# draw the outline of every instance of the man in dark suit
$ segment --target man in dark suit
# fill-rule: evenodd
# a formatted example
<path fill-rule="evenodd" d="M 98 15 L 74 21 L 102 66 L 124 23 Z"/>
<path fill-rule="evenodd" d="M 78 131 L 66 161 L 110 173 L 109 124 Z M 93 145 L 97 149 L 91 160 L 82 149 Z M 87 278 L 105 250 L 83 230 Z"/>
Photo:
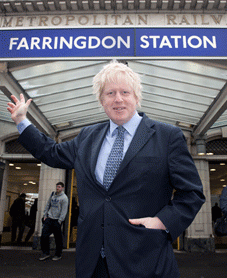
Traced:
<path fill-rule="evenodd" d="M 83 128 L 78 136 L 71 141 L 58 144 L 38 131 L 26 118 L 26 112 L 31 100 L 25 101 L 22 94 L 19 99 L 12 96 L 14 103 L 8 103 L 8 109 L 21 134 L 18 141 L 37 158 L 52 167 L 68 169 L 76 169 L 77 183 L 80 206 L 76 250 L 76 278 L 103 277 L 120 278 L 138 278 L 147 277 L 176 278 L 180 276 L 171 243 L 190 225 L 205 200 L 200 179 L 193 161 L 188 151 L 185 139 L 181 130 L 177 127 L 151 120 L 144 113 L 138 114 L 136 108 L 140 105 L 141 97 L 141 85 L 139 76 L 125 65 L 117 62 L 111 62 L 96 75 L 93 82 L 93 88 L 110 121 Z M 112 149 L 116 149 L 115 141 L 120 136 L 118 130 L 123 130 L 123 147 L 119 153 L 119 159 L 120 165 L 114 177 L 109 183 L 109 169 L 113 162 L 109 160 L 112 154 Z"/>

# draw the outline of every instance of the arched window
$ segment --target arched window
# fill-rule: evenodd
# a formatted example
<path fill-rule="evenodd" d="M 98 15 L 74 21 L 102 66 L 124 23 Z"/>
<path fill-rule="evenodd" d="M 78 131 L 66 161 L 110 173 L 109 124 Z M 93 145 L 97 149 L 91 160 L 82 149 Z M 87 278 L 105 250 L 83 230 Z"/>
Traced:
<path fill-rule="evenodd" d="M 213 153 L 215 155 L 227 155 L 227 139 L 215 139 L 217 140 L 213 140 L 206 143 L 206 152 L 209 153 Z"/>

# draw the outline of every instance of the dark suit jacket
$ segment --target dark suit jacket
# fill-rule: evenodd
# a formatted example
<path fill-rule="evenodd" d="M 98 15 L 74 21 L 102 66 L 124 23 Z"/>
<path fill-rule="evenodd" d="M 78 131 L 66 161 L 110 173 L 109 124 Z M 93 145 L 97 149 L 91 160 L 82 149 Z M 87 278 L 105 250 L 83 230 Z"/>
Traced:
<path fill-rule="evenodd" d="M 175 240 L 190 224 L 205 200 L 202 190 L 202 185 L 194 163 L 188 151 L 185 139 L 181 130 L 176 127 L 151 120 L 143 113 L 143 118 L 140 124 L 111 186 L 108 191 L 96 180 L 95 173 L 96 162 L 102 142 L 109 127 L 109 123 L 103 123 L 83 128 L 78 136 L 71 141 L 59 144 L 44 135 L 31 125 L 20 135 L 19 140 L 36 158 L 53 167 L 75 169 L 77 178 L 77 183 L 80 206 L 80 212 L 78 220 L 78 230 L 76 248 L 76 278 L 88 278 L 92 276 L 100 253 L 100 247 L 104 244 L 108 267 L 111 278 L 140 278 L 145 277 L 178 278 L 179 274 L 171 244 L 171 240 Z M 150 217 L 158 216 L 169 231 L 169 235 L 164 230 L 155 230 L 129 224 L 128 219 L 133 218 Z M 175 189 L 174 198 L 172 198 L 173 189 Z"/>

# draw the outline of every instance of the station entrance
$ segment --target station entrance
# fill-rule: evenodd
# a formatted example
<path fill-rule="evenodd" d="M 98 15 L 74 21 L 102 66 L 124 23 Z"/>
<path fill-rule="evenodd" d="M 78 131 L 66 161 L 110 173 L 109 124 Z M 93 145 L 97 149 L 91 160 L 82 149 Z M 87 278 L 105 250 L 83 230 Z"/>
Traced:
<path fill-rule="evenodd" d="M 20 194 L 24 193 L 26 194 L 25 205 L 25 209 L 26 219 L 29 219 L 30 213 L 31 208 L 35 201 L 38 197 L 39 189 L 39 182 L 40 168 L 41 164 L 38 162 L 14 161 L 9 161 L 8 166 L 8 181 L 6 195 L 6 200 L 4 216 L 3 232 L 2 236 L 1 245 L 12 245 L 11 239 L 12 225 L 12 219 L 10 215 L 10 208 L 15 200 L 19 197 Z M 22 242 L 24 241 L 26 236 L 30 229 L 28 221 L 27 221 L 23 235 Z M 32 236 L 28 242 L 31 246 Z"/>
<path fill-rule="evenodd" d="M 41 164 L 37 161 L 33 162 L 19 161 L 9 161 L 8 166 L 8 181 L 6 195 L 6 203 L 5 207 L 4 218 L 3 231 L 1 239 L 1 246 L 7 246 L 18 245 L 18 242 L 12 242 L 11 238 L 12 228 L 12 219 L 10 215 L 10 208 L 15 200 L 19 197 L 20 194 L 25 193 L 26 194 L 25 205 L 26 220 L 25 221 L 25 229 L 23 234 L 22 241 L 19 245 L 29 246 L 33 246 L 33 241 L 34 235 L 33 233 L 27 242 L 26 237 L 31 227 L 30 215 L 31 209 L 36 199 L 39 201 L 39 186 L 40 170 Z M 74 171 L 71 172 L 72 178 L 68 184 L 66 184 L 66 191 L 71 193 L 68 194 L 69 200 L 69 210 L 65 221 L 63 224 L 63 228 L 64 244 L 67 248 L 71 247 L 75 247 L 76 238 L 77 234 L 77 221 L 79 210 L 79 205 L 77 192 L 77 188 L 76 177 Z M 38 211 L 38 204 L 37 209 Z M 18 230 L 17 233 L 18 236 Z"/>

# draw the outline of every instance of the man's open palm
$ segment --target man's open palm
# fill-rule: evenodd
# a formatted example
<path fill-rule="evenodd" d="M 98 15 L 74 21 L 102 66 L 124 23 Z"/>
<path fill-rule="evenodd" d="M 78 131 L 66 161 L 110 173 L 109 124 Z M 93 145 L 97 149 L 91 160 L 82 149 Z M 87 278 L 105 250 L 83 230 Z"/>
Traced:
<path fill-rule="evenodd" d="M 25 99 L 23 94 L 20 94 L 20 100 L 18 100 L 13 94 L 11 97 L 14 102 L 9 102 L 8 105 L 7 110 L 11 113 L 11 117 L 13 121 L 17 124 L 19 124 L 22 120 L 26 119 L 26 114 L 29 106 L 32 100 L 32 99 L 27 100 L 27 102 L 25 102 Z"/>

